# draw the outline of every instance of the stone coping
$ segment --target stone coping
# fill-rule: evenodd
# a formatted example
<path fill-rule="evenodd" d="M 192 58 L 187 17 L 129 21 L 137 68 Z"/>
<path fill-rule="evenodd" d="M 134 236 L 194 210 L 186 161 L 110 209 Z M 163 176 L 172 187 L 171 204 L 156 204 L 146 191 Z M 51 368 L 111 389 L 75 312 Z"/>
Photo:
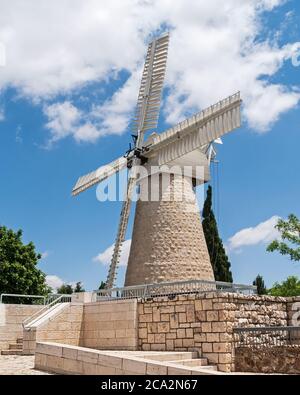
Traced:
<path fill-rule="evenodd" d="M 174 295 L 165 296 L 161 296 L 142 298 L 137 299 L 140 301 L 155 302 L 170 301 L 183 300 L 208 299 L 214 299 L 218 298 L 222 299 L 235 300 L 258 301 L 265 302 L 293 302 L 300 301 L 300 296 L 294 297 L 283 297 L 267 295 L 247 295 L 239 293 L 225 292 L 221 292 L 209 291 L 207 292 L 197 293 Z"/>
<path fill-rule="evenodd" d="M 177 354 L 185 355 L 190 358 L 193 352 L 157 352 L 115 351 L 99 350 L 82 347 L 50 342 L 39 342 L 36 347 L 35 366 L 36 369 L 63 374 L 78 374 L 111 375 L 120 374 L 129 375 L 131 374 L 152 375 L 224 375 L 225 373 L 211 370 L 178 365 L 178 364 L 167 361 L 160 361 L 151 359 L 147 359 L 147 355 L 158 356 L 161 354 L 168 355 L 172 359 Z"/>
<path fill-rule="evenodd" d="M 284 351 L 285 349 L 298 350 L 299 354 L 300 352 L 300 344 L 288 344 L 269 346 L 271 345 L 259 345 L 259 344 L 256 346 L 240 346 L 236 347 L 236 350 L 252 350 L 252 352 L 263 351 L 268 350 L 266 351 L 270 351 L 270 352 L 279 350 L 280 351 Z"/>
<path fill-rule="evenodd" d="M 135 298 L 129 299 L 119 299 L 115 298 L 117 299 L 100 300 L 91 302 L 84 303 L 84 305 L 92 306 L 95 305 L 102 305 L 111 303 L 115 303 L 122 304 L 129 303 L 131 302 L 133 304 L 137 303 L 137 300 L 139 300 Z"/>

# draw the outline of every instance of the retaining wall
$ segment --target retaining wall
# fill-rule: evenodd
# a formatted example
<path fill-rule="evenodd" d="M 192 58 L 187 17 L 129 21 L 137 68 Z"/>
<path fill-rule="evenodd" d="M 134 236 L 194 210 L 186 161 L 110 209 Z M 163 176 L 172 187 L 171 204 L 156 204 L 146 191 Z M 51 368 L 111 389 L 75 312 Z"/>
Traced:
<path fill-rule="evenodd" d="M 138 344 L 137 331 L 138 327 L 137 308 L 137 300 L 120 300 L 118 301 L 111 301 L 91 303 L 84 305 L 83 314 L 83 322 L 81 335 L 79 344 L 82 346 L 103 350 L 137 350 Z"/>
<path fill-rule="evenodd" d="M 23 331 L 22 322 L 27 318 L 34 314 L 34 313 L 39 310 L 44 306 L 38 305 L 32 305 L 10 304 L 0 304 L 0 351 L 8 349 L 10 343 L 14 343 L 19 338 L 23 338 Z"/>
<path fill-rule="evenodd" d="M 234 347 L 233 328 L 251 326 L 286 326 L 288 322 L 287 304 L 284 298 L 249 296 L 235 294 L 210 292 L 202 295 L 183 295 L 172 298 L 166 297 L 138 302 L 139 322 L 139 349 L 147 351 L 187 351 L 196 349 L 200 354 L 208 359 L 210 363 L 215 363 L 220 371 L 229 372 L 234 370 Z"/>
<path fill-rule="evenodd" d="M 79 345 L 81 336 L 82 326 L 83 304 L 66 303 L 62 305 L 58 304 L 53 308 L 59 308 L 57 314 L 53 315 L 49 311 L 49 317 L 45 316 L 41 321 L 41 323 L 34 326 L 27 330 L 23 330 L 23 354 L 29 355 L 34 354 L 37 341 L 48 341 L 73 345 Z"/>
<path fill-rule="evenodd" d="M 68 303 L 53 316 L 51 310 L 48 317 L 46 314 L 41 323 L 34 326 L 29 330 L 24 330 L 23 354 L 34 354 L 35 350 L 36 342 L 45 341 L 54 342 L 97 349 L 122 350 L 137 350 L 138 339 L 137 334 L 137 300 L 120 300 L 111 302 L 111 301 L 90 303 L 85 304 L 81 303 Z M 54 307 L 60 307 L 60 304 Z"/>
<path fill-rule="evenodd" d="M 234 370 L 234 347 L 233 328 L 238 327 L 283 326 L 292 325 L 292 319 L 296 312 L 291 310 L 300 302 L 300 298 L 284 298 L 265 296 L 248 296 L 236 294 L 208 292 L 204 294 L 154 298 L 145 300 L 122 300 L 87 303 L 71 303 L 58 314 L 45 321 L 34 330 L 24 334 L 24 353 L 34 353 L 35 341 L 48 341 L 103 350 L 179 351 L 197 351 L 204 357 L 208 358 L 210 364 L 216 364 L 221 372 L 229 372 Z M 6 328 L 0 327 L 0 335 L 4 336 L 5 347 L 10 342 L 21 336 L 22 332 L 21 322 L 41 306 L 3 305 L 8 318 Z M 11 329 L 16 328 L 15 332 Z"/>
<path fill-rule="evenodd" d="M 277 347 L 262 347 L 258 349 L 254 349 L 247 347 L 241 347 L 235 350 L 235 367 L 237 371 L 245 372 L 264 373 L 272 373 L 295 374 L 300 375 L 300 349 L 299 345 L 283 346 Z"/>

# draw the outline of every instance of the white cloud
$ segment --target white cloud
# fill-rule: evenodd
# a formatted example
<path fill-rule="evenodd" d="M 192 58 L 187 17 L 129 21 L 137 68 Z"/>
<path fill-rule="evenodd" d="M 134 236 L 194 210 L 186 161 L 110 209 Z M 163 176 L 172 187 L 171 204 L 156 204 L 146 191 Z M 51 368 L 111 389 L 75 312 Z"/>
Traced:
<path fill-rule="evenodd" d="M 142 70 L 134 70 L 131 75 L 121 88 L 116 91 L 113 96 L 102 105 L 93 107 L 91 114 L 96 121 L 100 122 L 103 134 L 121 134 L 128 126 L 132 112 L 136 104 L 139 86 Z"/>
<path fill-rule="evenodd" d="M 0 106 L 0 122 L 5 120 L 5 115 L 4 108 L 1 108 Z"/>
<path fill-rule="evenodd" d="M 41 259 L 45 259 L 49 256 L 50 252 L 48 251 L 46 251 L 41 254 Z"/>
<path fill-rule="evenodd" d="M 46 278 L 46 282 L 48 286 L 49 286 L 55 291 L 64 284 L 64 281 L 59 277 L 55 275 L 47 275 Z"/>
<path fill-rule="evenodd" d="M 104 265 L 109 265 L 111 261 L 111 258 L 113 253 L 114 245 L 112 245 L 109 247 L 104 251 L 99 254 L 95 257 L 94 256 L 93 261 L 98 262 Z M 122 266 L 127 266 L 129 255 L 131 243 L 131 239 L 124 241 L 122 248 L 119 265 Z"/>
<path fill-rule="evenodd" d="M 92 124 L 87 120 L 85 114 L 68 101 L 59 103 L 55 103 L 44 107 L 44 114 L 47 116 L 48 120 L 46 127 L 50 132 L 52 137 L 51 136 L 50 142 L 52 143 L 63 138 L 72 135 L 77 142 L 86 141 L 95 141 L 102 133 Z"/>
<path fill-rule="evenodd" d="M 54 292 L 56 292 L 58 288 L 65 284 L 71 285 L 74 288 L 76 286 L 76 282 L 75 281 L 71 282 L 67 282 L 62 280 L 59 276 L 55 275 L 47 275 L 46 278 L 46 284 L 50 287 L 51 287 Z"/>
<path fill-rule="evenodd" d="M 49 120 L 46 126 L 51 132 L 54 140 L 64 137 L 70 134 L 76 125 L 80 120 L 81 115 L 79 110 L 67 101 L 62 103 L 56 103 L 44 108 L 44 112 L 47 116 Z"/>
<path fill-rule="evenodd" d="M 186 0 L 104 0 L 54 0 L 50 2 L 46 0 L 8 1 L 1 1 L 0 29 L 0 40 L 6 47 L 6 66 L 0 70 L 0 91 L 10 86 L 16 88 L 20 95 L 42 104 L 48 120 L 47 127 L 50 131 L 52 142 L 71 135 L 76 141 L 94 141 L 104 134 L 121 134 L 126 128 L 135 104 L 140 76 L 141 65 L 145 54 L 145 40 L 162 26 L 169 26 L 172 31 L 167 76 L 169 91 L 164 110 L 167 121 L 174 124 L 190 113 L 215 102 L 238 90 L 242 91 L 245 108 L 244 114 L 250 126 L 261 132 L 267 131 L 282 114 L 296 106 L 300 98 L 300 93 L 293 88 L 271 82 L 270 78 L 294 55 L 298 44 L 292 43 L 281 47 L 276 40 L 276 33 L 271 41 L 258 36 L 264 27 L 261 16 L 264 11 L 272 12 L 274 8 L 283 4 L 286 0 L 213 0 L 207 1 L 189 0 L 188 7 Z M 92 82 L 108 82 L 119 77 L 120 71 L 126 71 L 129 77 L 103 104 L 92 106 L 83 111 L 75 107 L 72 94 Z M 69 99 L 62 103 L 59 99 L 60 94 L 67 94 Z"/>
<path fill-rule="evenodd" d="M 275 227 L 280 217 L 274 216 L 269 219 L 261 223 L 256 226 L 243 229 L 238 232 L 228 240 L 227 248 L 229 252 L 232 251 L 238 252 L 244 247 L 251 246 L 264 243 L 268 243 L 280 236 L 278 231 Z"/>

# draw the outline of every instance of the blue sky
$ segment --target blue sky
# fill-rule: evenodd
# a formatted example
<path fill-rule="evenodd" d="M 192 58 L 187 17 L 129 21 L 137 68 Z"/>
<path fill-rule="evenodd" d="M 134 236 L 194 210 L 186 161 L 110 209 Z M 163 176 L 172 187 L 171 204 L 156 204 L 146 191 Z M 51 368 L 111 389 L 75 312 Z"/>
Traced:
<path fill-rule="evenodd" d="M 127 126 L 136 99 L 142 62 L 148 38 L 167 28 L 171 30 L 170 50 L 163 104 L 159 125 L 160 131 L 198 110 L 240 90 L 244 99 L 242 128 L 223 138 L 223 146 L 218 146 L 218 183 L 216 169 L 212 171 L 216 198 L 214 206 L 219 223 L 219 230 L 230 255 L 235 283 L 251 283 L 258 273 L 263 275 L 268 285 L 294 274 L 300 276 L 300 266 L 277 254 L 269 254 L 265 251 L 267 241 L 273 236 L 273 216 L 286 218 L 290 212 L 300 216 L 299 200 L 300 194 L 299 134 L 300 68 L 291 63 L 296 58 L 300 39 L 300 1 L 248 0 L 242 3 L 230 0 L 220 7 L 216 0 L 210 2 L 192 1 L 188 11 L 181 0 L 173 8 L 168 0 L 143 2 L 128 0 L 100 4 L 92 0 L 72 3 L 68 0 L 40 3 L 44 6 L 34 7 L 33 1 L 28 1 L 26 9 L 17 1 L 0 1 L 0 42 L 5 46 L 6 62 L 0 69 L 0 175 L 1 184 L 0 205 L 0 223 L 14 229 L 23 229 L 25 241 L 34 241 L 38 251 L 45 254 L 38 266 L 56 283 L 82 281 L 87 289 L 95 289 L 101 281 L 106 279 L 107 267 L 93 258 L 102 253 L 102 260 L 107 259 L 106 249 L 113 244 L 120 212 L 120 202 L 97 202 L 95 188 L 73 199 L 70 192 L 77 177 L 122 155 L 130 143 L 130 132 Z M 122 283 L 124 265 L 120 270 L 118 284 Z M 57 10 L 68 16 L 65 20 L 57 16 Z M 118 33 L 112 27 L 120 23 Z M 10 7 L 14 7 L 14 18 L 11 13 Z M 131 220 L 127 238 L 131 234 Z"/>

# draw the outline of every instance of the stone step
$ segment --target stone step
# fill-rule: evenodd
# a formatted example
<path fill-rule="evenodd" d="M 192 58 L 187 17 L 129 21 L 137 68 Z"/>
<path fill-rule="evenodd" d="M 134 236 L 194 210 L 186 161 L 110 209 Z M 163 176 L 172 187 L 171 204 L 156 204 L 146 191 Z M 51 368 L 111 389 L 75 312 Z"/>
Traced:
<path fill-rule="evenodd" d="M 21 343 L 12 343 L 10 344 L 9 345 L 9 350 L 22 350 L 23 348 L 23 344 Z"/>
<path fill-rule="evenodd" d="M 14 349 L 16 350 L 9 349 L 11 350 L 3 350 L 1 351 L 1 355 L 22 355 L 22 353 L 23 351 L 19 349 Z"/>
<path fill-rule="evenodd" d="M 192 366 L 190 367 L 199 366 L 206 366 L 208 365 L 208 361 L 207 358 L 198 358 L 196 359 L 192 359 L 176 360 L 168 361 L 170 362 L 186 366 Z"/>
<path fill-rule="evenodd" d="M 206 366 L 198 366 L 193 368 L 194 371 L 201 370 L 207 370 L 218 371 L 218 369 L 216 365 L 208 365 Z"/>
<path fill-rule="evenodd" d="M 141 357 L 153 360 L 160 361 L 170 361 L 187 360 L 194 359 L 198 358 L 198 352 L 166 352 L 151 354 L 151 351 L 150 353 L 142 356 Z"/>

